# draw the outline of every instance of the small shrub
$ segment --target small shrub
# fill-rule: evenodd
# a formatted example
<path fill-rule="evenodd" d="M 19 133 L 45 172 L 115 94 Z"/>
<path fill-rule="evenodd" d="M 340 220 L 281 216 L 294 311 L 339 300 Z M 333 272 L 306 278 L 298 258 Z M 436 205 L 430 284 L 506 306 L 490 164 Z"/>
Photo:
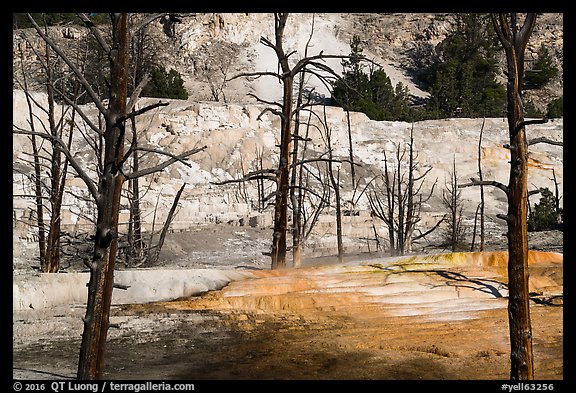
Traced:
<path fill-rule="evenodd" d="M 532 69 L 525 72 L 524 80 L 528 87 L 541 88 L 557 76 L 559 71 L 554 62 L 554 60 L 547 47 L 542 43 L 538 53 L 538 57 Z"/>
<path fill-rule="evenodd" d="M 151 74 L 151 79 L 143 90 L 142 96 L 159 98 L 180 99 L 188 99 L 188 93 L 184 87 L 184 83 L 180 73 L 173 69 L 166 73 L 166 69 L 162 66 L 154 68 Z"/>
<path fill-rule="evenodd" d="M 527 221 L 528 227 L 528 231 L 532 231 L 532 232 L 559 229 L 561 226 L 562 209 L 557 209 L 556 204 L 556 199 L 552 193 L 548 188 L 540 188 L 540 193 L 541 197 L 539 203 L 535 204 L 534 208 L 530 213 Z"/>
<path fill-rule="evenodd" d="M 547 106 L 547 117 L 550 118 L 559 118 L 563 117 L 563 97 L 559 97 L 549 102 Z"/>

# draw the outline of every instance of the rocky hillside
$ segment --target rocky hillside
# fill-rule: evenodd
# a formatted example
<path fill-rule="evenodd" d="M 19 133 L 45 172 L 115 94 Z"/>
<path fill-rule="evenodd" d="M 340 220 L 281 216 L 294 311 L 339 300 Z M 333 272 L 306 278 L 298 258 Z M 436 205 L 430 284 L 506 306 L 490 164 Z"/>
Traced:
<path fill-rule="evenodd" d="M 274 15 L 267 13 L 182 13 L 182 22 L 175 25 L 175 37 L 169 37 L 164 34 L 161 22 L 151 24 L 149 30 L 153 51 L 167 68 L 176 68 L 182 75 L 191 98 L 196 101 L 212 101 L 216 98 L 213 89 L 223 87 L 223 91 L 217 94 L 218 100 L 233 103 L 255 102 L 247 94 L 252 93 L 265 100 L 277 98 L 279 90 L 277 83 L 270 78 L 225 80 L 241 72 L 264 71 L 276 71 L 277 65 L 274 53 L 260 42 L 261 36 L 273 39 Z M 402 82 L 416 98 L 427 96 L 415 79 L 422 57 L 429 54 L 445 37 L 452 27 L 455 15 L 444 13 L 379 13 L 296 13 L 290 15 L 285 32 L 285 52 L 297 51 L 290 58 L 294 61 L 303 57 L 306 44 L 309 40 L 308 55 L 314 55 L 322 51 L 326 54 L 346 55 L 350 53 L 350 40 L 355 34 L 360 37 L 367 57 L 383 67 L 393 84 Z M 527 49 L 526 59 L 528 66 L 537 58 L 537 51 L 542 43 L 546 44 L 560 71 L 558 77 L 543 89 L 527 91 L 526 96 L 542 109 L 552 99 L 563 95 L 563 14 L 553 13 L 542 13 L 539 17 Z M 31 66 L 33 56 L 32 47 L 39 45 L 38 39 L 29 28 L 14 31 L 13 57 L 16 73 L 20 69 L 19 58 L 21 49 L 27 62 Z M 65 46 L 70 46 L 84 34 L 83 29 L 68 25 L 53 28 L 53 36 Z M 311 79 L 309 88 L 314 88 L 321 94 L 330 96 L 325 87 Z M 325 61 L 337 72 L 341 72 L 340 60 L 334 59 Z"/>
<path fill-rule="evenodd" d="M 166 65 L 178 69 L 184 76 L 190 96 L 189 100 L 167 100 L 170 104 L 138 117 L 139 145 L 168 151 L 177 154 L 196 147 L 207 146 L 205 151 L 191 157 L 189 165 L 176 164 L 153 176 L 141 180 L 144 229 L 150 230 L 164 221 L 176 193 L 182 185 L 186 185 L 172 229 L 176 231 L 193 230 L 200 225 L 224 223 L 269 229 L 272 222 L 271 208 L 260 207 L 256 183 L 217 185 L 213 183 L 238 178 L 259 167 L 276 168 L 279 119 L 247 95 L 252 93 L 266 100 L 275 99 L 282 91 L 277 81 L 242 78 L 227 82 L 220 101 L 216 103 L 210 89 L 209 71 L 220 72 L 216 65 L 227 64 L 219 76 L 228 78 L 238 72 L 276 70 L 274 54 L 260 43 L 260 36 L 272 36 L 273 17 L 268 14 L 189 14 L 176 29 L 176 37 L 166 37 L 159 26 L 153 25 Z M 435 184 L 431 199 L 422 205 L 422 230 L 432 227 L 446 211 L 441 199 L 455 161 L 460 184 L 477 175 L 478 140 L 483 119 L 454 119 L 423 121 L 415 124 L 371 121 L 363 113 L 351 113 L 351 124 L 354 161 L 358 164 L 356 189 L 352 185 L 350 165 L 340 164 L 341 195 L 346 209 L 355 213 L 345 217 L 345 245 L 348 249 L 364 250 L 377 229 L 385 237 L 385 228 L 371 216 L 363 188 L 384 171 L 384 154 L 393 158 L 398 146 L 406 146 L 412 127 L 419 164 L 417 175 L 427 173 L 422 186 L 423 193 L 428 193 Z M 450 27 L 450 18 L 445 14 L 317 14 L 314 18 L 314 30 L 309 46 L 311 53 L 349 54 L 349 39 L 357 33 L 365 43 L 365 54 L 383 66 L 393 82 L 407 85 L 414 96 L 427 95 L 411 79 L 416 52 L 430 49 L 442 39 Z M 507 184 L 509 152 L 501 146 L 508 142 L 506 120 L 486 119 L 481 153 L 484 178 Z M 553 174 L 563 186 L 563 153 L 561 147 L 539 144 L 531 147 L 529 183 L 531 188 L 546 187 L 554 191 Z M 90 231 L 92 226 L 85 216 L 92 214 L 94 207 L 78 197 L 87 194 L 82 180 L 70 174 L 62 216 L 64 229 L 71 232 Z M 532 59 L 541 42 L 547 43 L 562 69 L 562 15 L 545 13 L 540 18 L 529 46 L 527 59 Z M 15 135 L 13 139 L 13 195 L 32 195 L 33 189 L 28 177 L 32 170 L 29 159 L 31 147 L 27 137 Z M 349 157 L 347 118 L 341 107 L 326 107 L 327 128 L 331 130 L 334 155 L 339 158 Z M 29 225 L 33 203 L 31 198 L 14 197 L 14 247 L 23 247 L 22 240 L 34 240 L 34 230 Z M 334 206 L 329 206 L 321 216 L 309 246 L 321 254 L 335 249 Z M 289 21 L 286 34 L 287 48 L 301 56 L 311 32 L 312 14 L 296 14 Z M 506 201 L 503 192 L 493 187 L 486 190 L 488 230 L 498 238 L 504 230 L 496 214 L 505 213 Z M 14 81 L 18 79 L 20 52 L 31 66 L 34 46 L 38 44 L 29 30 L 14 31 Z M 563 140 L 563 119 L 529 127 L 528 138 L 545 137 L 559 141 Z M 312 117 L 308 158 L 321 157 L 325 152 L 325 127 Z M 16 126 L 27 127 L 28 112 L 23 92 L 15 88 L 13 95 L 13 121 Z M 474 212 L 479 201 L 478 188 L 461 189 L 466 224 L 472 227 Z M 81 134 L 76 132 L 72 151 L 77 159 L 89 163 L 94 154 Z M 54 28 L 61 42 L 78 39 L 81 30 L 67 26 Z M 561 77 L 540 93 L 543 98 L 563 95 Z M 120 219 L 123 229 L 127 229 L 128 201 L 123 199 Z M 323 166 L 309 165 L 311 175 L 326 180 Z M 143 156 L 141 167 L 158 164 L 159 157 Z M 46 105 L 46 95 L 40 93 L 35 96 L 41 105 Z M 89 105 L 85 105 L 87 113 L 95 116 L 97 112 Z M 39 121 L 46 121 L 45 114 L 36 109 Z M 141 99 L 141 106 L 158 100 Z M 273 188 L 268 181 L 264 191 L 268 194 Z M 530 203 L 538 202 L 538 197 L 532 197 Z M 25 67 L 33 75 L 33 66 Z M 313 86 L 322 94 L 322 86 Z M 336 60 L 333 65 L 337 69 L 340 62 Z M 325 115 L 318 109 L 319 119 Z"/>
<path fill-rule="evenodd" d="M 272 223 L 271 206 L 261 209 L 256 182 L 219 185 L 214 183 L 240 178 L 245 174 L 260 168 L 276 168 L 279 120 L 262 106 L 251 104 L 229 104 L 188 100 L 171 100 L 170 104 L 138 117 L 139 145 L 178 154 L 205 145 L 209 147 L 203 152 L 192 156 L 188 165 L 174 164 L 160 173 L 145 177 L 140 183 L 142 191 L 143 229 L 150 230 L 164 222 L 177 191 L 185 184 L 177 215 L 172 225 L 174 231 L 188 231 L 204 225 L 220 223 L 269 229 Z M 344 218 L 345 245 L 350 250 L 364 250 L 376 227 L 380 236 L 385 236 L 385 226 L 371 216 L 365 190 L 368 184 L 377 184 L 384 169 L 386 154 L 391 168 L 395 168 L 394 155 L 408 143 L 412 126 L 418 165 L 416 176 L 427 174 L 423 180 L 421 192 L 424 196 L 433 190 L 431 199 L 422 205 L 420 228 L 429 229 L 447 212 L 442 200 L 455 161 L 459 183 L 468 182 L 471 177 L 477 177 L 478 140 L 483 119 L 454 119 L 423 121 L 412 124 L 400 122 L 371 121 L 362 113 L 351 113 L 354 162 L 358 165 L 355 172 L 357 188 L 352 185 L 350 165 L 344 162 L 338 166 L 343 209 L 355 212 Z M 341 108 L 326 107 L 327 128 L 317 120 L 324 117 L 322 110 L 311 121 L 307 159 L 325 156 L 326 129 L 330 129 L 334 158 L 346 159 L 349 155 L 346 113 Z M 505 119 L 486 119 L 481 152 L 484 179 L 507 183 L 509 167 L 509 151 L 501 146 L 507 142 L 507 123 Z M 553 175 L 563 186 L 563 155 L 561 147 L 538 143 L 531 148 L 529 182 L 531 188 L 545 187 L 554 190 Z M 81 179 L 70 174 L 62 213 L 63 227 L 71 233 L 92 231 L 92 225 L 85 217 L 94 213 L 94 205 L 78 198 L 88 194 Z M 15 135 L 13 139 L 13 195 L 32 195 L 33 189 L 28 177 L 32 170 L 27 161 L 31 149 L 29 140 L 24 136 Z M 310 242 L 310 247 L 320 253 L 331 252 L 335 246 L 334 204 L 323 211 Z M 503 232 L 502 221 L 495 216 L 506 211 L 505 194 L 494 186 L 486 189 L 487 230 L 498 238 Z M 28 225 L 34 201 L 30 198 L 13 198 L 15 238 L 33 240 L 34 234 Z M 530 127 L 529 138 L 546 137 L 560 142 L 563 138 L 563 121 L 559 119 Z M 462 204 L 466 226 L 471 227 L 480 195 L 477 187 L 462 188 Z M 93 152 L 77 131 L 72 149 L 75 157 L 93 170 Z M 23 91 L 13 91 L 14 123 L 24 128 L 28 119 Z M 328 182 L 325 164 L 309 164 L 308 169 L 312 177 Z M 122 199 L 121 230 L 126 230 L 129 216 L 128 200 Z M 140 169 L 159 164 L 159 156 L 142 156 Z M 320 194 L 323 186 L 319 182 L 309 184 Z M 265 181 L 265 194 L 273 191 L 272 183 Z M 45 105 L 46 96 L 38 95 L 35 100 Z M 87 113 L 94 115 L 96 110 L 86 105 Z M 143 99 L 142 106 L 157 100 Z M 538 197 L 532 197 L 531 203 L 538 202 Z M 39 118 L 46 116 L 37 110 Z"/>

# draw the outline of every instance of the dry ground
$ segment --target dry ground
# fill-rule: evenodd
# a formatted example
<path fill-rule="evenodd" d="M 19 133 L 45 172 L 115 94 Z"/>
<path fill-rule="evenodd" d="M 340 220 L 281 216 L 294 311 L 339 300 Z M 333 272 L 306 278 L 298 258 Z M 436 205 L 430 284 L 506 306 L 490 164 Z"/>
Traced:
<path fill-rule="evenodd" d="M 113 306 L 105 375 L 106 379 L 171 380 L 266 380 L 483 380 L 508 379 L 509 367 L 508 325 L 502 266 L 473 266 L 412 263 L 390 270 L 387 264 L 380 260 L 361 264 L 348 263 L 343 266 L 310 266 L 299 269 L 274 272 L 264 269 L 257 272 L 258 278 L 233 282 L 226 288 L 189 299 L 150 304 Z M 13 377 L 28 379 L 67 379 L 75 376 L 81 331 L 82 304 L 43 311 L 31 310 L 14 314 L 13 321 L 19 332 L 13 339 Z M 563 380 L 563 329 L 562 284 L 562 265 L 543 260 L 531 269 L 534 291 L 531 308 L 536 378 L 544 380 Z"/>

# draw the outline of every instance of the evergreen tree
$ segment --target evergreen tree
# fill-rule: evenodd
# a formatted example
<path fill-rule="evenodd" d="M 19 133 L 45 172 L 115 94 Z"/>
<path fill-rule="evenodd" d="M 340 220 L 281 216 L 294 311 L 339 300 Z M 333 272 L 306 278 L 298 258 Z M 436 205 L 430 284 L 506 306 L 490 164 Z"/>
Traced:
<path fill-rule="evenodd" d="M 552 230 L 558 228 L 559 226 L 558 218 L 561 217 L 562 209 L 557 212 L 556 204 L 556 200 L 552 192 L 547 188 L 540 188 L 540 193 L 541 197 L 539 203 L 535 204 L 534 210 L 530 212 L 527 223 L 528 225 L 528 231 L 539 231 Z"/>
<path fill-rule="evenodd" d="M 364 58 L 361 42 L 358 36 L 354 36 L 350 43 L 351 51 L 349 58 L 342 61 L 343 71 L 342 78 L 333 83 L 332 101 L 334 105 L 340 106 L 346 110 L 365 113 L 371 120 L 399 120 L 410 121 L 413 117 L 409 102 L 408 89 L 399 82 L 394 88 L 390 79 L 382 68 L 370 68 L 369 74 L 365 73 L 362 62 Z"/>
<path fill-rule="evenodd" d="M 527 99 L 524 103 L 524 109 L 525 117 L 528 118 L 540 118 L 544 117 L 544 115 L 535 105 L 532 101 L 528 100 Z"/>
<path fill-rule="evenodd" d="M 538 57 L 531 70 L 526 71 L 524 81 L 527 87 L 536 88 L 540 88 L 547 84 L 551 80 L 558 75 L 558 68 L 555 66 L 554 61 L 547 47 L 542 43 L 538 52 Z"/>
<path fill-rule="evenodd" d="M 159 98 L 182 99 L 188 99 L 188 94 L 184 86 L 184 82 L 180 74 L 176 70 L 172 69 L 167 73 L 166 70 L 162 65 L 153 69 L 150 81 L 143 90 L 142 95 L 145 96 Z"/>
<path fill-rule="evenodd" d="M 563 97 L 559 97 L 549 102 L 547 106 L 547 115 L 545 115 L 549 118 L 559 118 L 563 117 Z"/>
<path fill-rule="evenodd" d="M 499 117 L 504 113 L 506 106 L 506 92 L 505 87 L 496 81 L 497 65 L 496 53 L 497 48 L 493 39 L 494 35 L 487 16 L 482 14 L 458 14 L 454 28 L 438 46 L 439 58 L 433 70 L 433 82 L 429 88 L 430 94 L 426 107 L 427 115 L 432 118 L 461 117 Z"/>

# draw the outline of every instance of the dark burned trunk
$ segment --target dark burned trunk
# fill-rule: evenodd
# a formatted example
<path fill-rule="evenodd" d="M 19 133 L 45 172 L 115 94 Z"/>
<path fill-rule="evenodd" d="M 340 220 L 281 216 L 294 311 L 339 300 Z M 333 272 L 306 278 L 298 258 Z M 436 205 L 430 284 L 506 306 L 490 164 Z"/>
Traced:
<path fill-rule="evenodd" d="M 284 86 L 283 113 L 281 123 L 280 160 L 277 175 L 277 188 L 275 204 L 275 218 L 272 249 L 272 269 L 282 268 L 286 266 L 287 231 L 288 225 L 288 205 L 289 187 L 290 175 L 289 177 L 290 166 L 292 109 L 293 80 L 291 76 L 286 76 L 283 81 Z"/>
<path fill-rule="evenodd" d="M 508 250 L 509 254 L 508 269 L 509 302 L 508 306 L 511 347 L 511 379 L 515 380 L 522 379 L 533 379 L 532 335 L 529 304 L 529 284 L 527 226 L 526 220 L 527 214 L 527 183 L 526 179 L 527 165 L 527 154 L 524 129 L 522 129 L 511 138 L 511 145 L 513 149 L 511 156 L 512 160 L 509 183 L 508 210 Z"/>
<path fill-rule="evenodd" d="M 280 151 L 279 166 L 276 175 L 276 182 L 277 186 L 275 204 L 274 229 L 271 253 L 271 268 L 274 269 L 286 267 L 287 240 L 288 216 L 288 205 L 290 174 L 290 166 L 292 114 L 293 84 L 293 76 L 289 67 L 288 58 L 284 52 L 283 47 L 283 34 L 288 14 L 275 14 L 275 44 L 274 48 L 282 71 L 283 95 L 281 122 Z"/>
<path fill-rule="evenodd" d="M 515 380 L 534 380 L 531 320 L 530 322 L 527 223 L 527 208 L 528 194 L 527 190 L 528 150 L 522 102 L 522 83 L 524 72 L 524 52 L 536 20 L 536 14 L 528 14 L 521 30 L 516 29 L 516 14 L 492 15 L 497 34 L 505 49 L 507 61 L 508 79 L 507 86 L 508 108 L 507 114 L 509 127 L 511 162 L 508 189 L 508 213 L 506 218 L 508 225 L 508 249 L 509 255 L 508 270 L 509 301 L 508 306 L 511 352 L 511 366 L 510 379 Z"/>
<path fill-rule="evenodd" d="M 125 117 L 126 112 L 128 62 L 128 14 L 113 14 L 113 42 L 110 55 L 111 75 L 110 98 L 105 134 L 104 170 L 100 179 L 97 204 L 98 211 L 93 259 L 90 268 L 90 279 L 88 285 L 88 297 L 77 377 L 79 379 L 99 379 L 103 377 L 104 356 L 109 320 L 109 315 L 114 277 L 114 267 L 117 249 L 117 232 L 120 197 L 123 179 L 119 166 L 123 155 L 124 122 L 119 120 Z"/>

